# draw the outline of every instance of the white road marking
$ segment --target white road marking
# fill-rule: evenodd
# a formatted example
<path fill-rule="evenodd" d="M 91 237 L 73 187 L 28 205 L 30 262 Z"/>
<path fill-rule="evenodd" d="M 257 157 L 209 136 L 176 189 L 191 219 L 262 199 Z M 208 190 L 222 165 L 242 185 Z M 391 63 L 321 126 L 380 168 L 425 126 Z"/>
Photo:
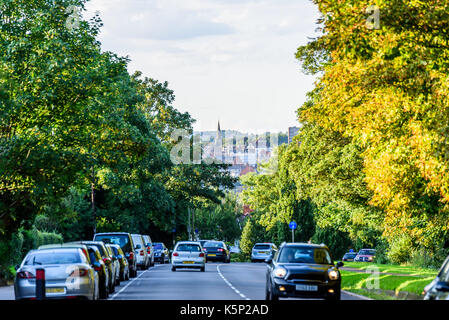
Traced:
<path fill-rule="evenodd" d="M 112 300 L 118 296 L 121 293 L 130 285 L 136 280 L 139 278 L 148 271 L 149 271 L 161 265 L 154 265 L 154 266 L 142 272 L 136 277 L 129 281 L 121 290 L 116 293 L 111 297 L 107 300 Z"/>
<path fill-rule="evenodd" d="M 241 297 L 244 299 L 249 300 L 251 300 L 233 286 L 223 275 L 220 270 L 220 265 L 217 265 L 217 269 L 218 273 L 220 276 L 229 287 Z"/>

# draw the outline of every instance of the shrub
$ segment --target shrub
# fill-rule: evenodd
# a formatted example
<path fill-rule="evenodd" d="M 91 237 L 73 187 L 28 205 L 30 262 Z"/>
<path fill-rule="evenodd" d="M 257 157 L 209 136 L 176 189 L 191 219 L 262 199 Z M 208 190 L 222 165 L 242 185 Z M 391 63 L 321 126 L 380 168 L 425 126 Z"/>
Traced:
<path fill-rule="evenodd" d="M 411 257 L 408 262 L 412 265 L 423 268 L 439 269 L 449 253 L 449 249 L 445 248 L 438 249 L 434 252 L 430 252 L 430 251 L 423 248 L 419 248 L 412 251 Z"/>
<path fill-rule="evenodd" d="M 388 259 L 392 261 L 391 262 L 400 264 L 404 263 L 410 260 L 413 248 L 413 243 L 411 237 L 405 233 L 400 236 L 394 239 L 390 244 L 390 248 L 387 254 Z"/>

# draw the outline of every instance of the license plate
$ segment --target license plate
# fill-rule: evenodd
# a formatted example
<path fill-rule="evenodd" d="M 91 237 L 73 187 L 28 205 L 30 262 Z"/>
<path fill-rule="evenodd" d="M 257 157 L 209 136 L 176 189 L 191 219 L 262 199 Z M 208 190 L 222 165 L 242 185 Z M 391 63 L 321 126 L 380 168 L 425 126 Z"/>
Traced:
<path fill-rule="evenodd" d="M 208 256 L 216 256 L 216 254 L 208 254 Z"/>
<path fill-rule="evenodd" d="M 260 251 L 259 254 L 266 254 L 268 253 L 264 251 Z"/>
<path fill-rule="evenodd" d="M 183 261 L 183 264 L 194 264 L 194 261 Z"/>
<path fill-rule="evenodd" d="M 46 288 L 46 294 L 64 294 L 65 292 L 65 288 Z"/>
<path fill-rule="evenodd" d="M 314 285 L 296 285 L 296 290 L 299 291 L 318 291 L 318 286 Z"/>

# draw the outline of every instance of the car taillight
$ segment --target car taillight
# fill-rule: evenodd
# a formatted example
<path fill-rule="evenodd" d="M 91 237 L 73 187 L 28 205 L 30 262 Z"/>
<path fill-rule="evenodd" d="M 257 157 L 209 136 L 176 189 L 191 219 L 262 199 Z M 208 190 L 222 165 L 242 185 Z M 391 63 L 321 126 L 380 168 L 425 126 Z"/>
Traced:
<path fill-rule="evenodd" d="M 30 273 L 32 272 L 24 271 L 26 272 L 18 272 L 17 275 L 19 278 L 24 279 L 33 279 L 35 278 L 34 274 Z"/>
<path fill-rule="evenodd" d="M 102 269 L 101 265 L 97 266 L 95 266 L 94 269 L 96 271 L 101 271 Z"/>
<path fill-rule="evenodd" d="M 150 254 L 151 254 L 151 249 L 149 246 L 147 249 L 147 253 Z"/>
<path fill-rule="evenodd" d="M 107 257 L 106 257 L 104 258 L 103 259 L 104 263 L 109 264 L 111 262 L 111 258 Z"/>
<path fill-rule="evenodd" d="M 144 256 L 144 251 L 142 250 L 140 250 L 140 255 L 143 256 Z"/>
<path fill-rule="evenodd" d="M 179 256 L 179 255 L 176 251 L 175 253 L 174 251 L 173 256 Z"/>
<path fill-rule="evenodd" d="M 75 269 L 74 272 L 73 270 L 69 277 L 84 277 L 88 275 L 88 270 L 86 269 L 82 269 L 83 268 L 79 269 Z"/>
<path fill-rule="evenodd" d="M 221 248 L 220 249 L 219 247 L 218 252 L 223 252 L 225 250 Z"/>
<path fill-rule="evenodd" d="M 203 248 L 203 251 L 206 252 L 207 252 L 207 248 Z"/>
<path fill-rule="evenodd" d="M 200 253 L 199 256 L 200 257 L 204 257 L 204 253 Z"/>

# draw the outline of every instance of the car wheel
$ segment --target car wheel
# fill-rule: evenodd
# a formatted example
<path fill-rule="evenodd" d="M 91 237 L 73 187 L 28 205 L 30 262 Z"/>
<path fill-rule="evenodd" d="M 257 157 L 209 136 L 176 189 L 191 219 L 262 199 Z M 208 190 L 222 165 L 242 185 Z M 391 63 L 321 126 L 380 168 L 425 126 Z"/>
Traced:
<path fill-rule="evenodd" d="M 279 296 L 272 291 L 274 291 L 272 286 L 271 285 L 270 283 L 270 290 L 268 294 L 269 299 L 267 299 L 273 301 L 277 301 L 279 300 Z"/>
<path fill-rule="evenodd" d="M 161 264 L 164 264 L 165 262 L 165 256 L 162 255 L 161 258 Z"/>
<path fill-rule="evenodd" d="M 176 271 L 176 267 L 172 266 L 171 271 L 174 272 Z"/>
<path fill-rule="evenodd" d="M 202 268 L 201 266 L 201 270 L 200 268 L 201 272 L 205 272 L 205 266 L 203 266 Z"/>

